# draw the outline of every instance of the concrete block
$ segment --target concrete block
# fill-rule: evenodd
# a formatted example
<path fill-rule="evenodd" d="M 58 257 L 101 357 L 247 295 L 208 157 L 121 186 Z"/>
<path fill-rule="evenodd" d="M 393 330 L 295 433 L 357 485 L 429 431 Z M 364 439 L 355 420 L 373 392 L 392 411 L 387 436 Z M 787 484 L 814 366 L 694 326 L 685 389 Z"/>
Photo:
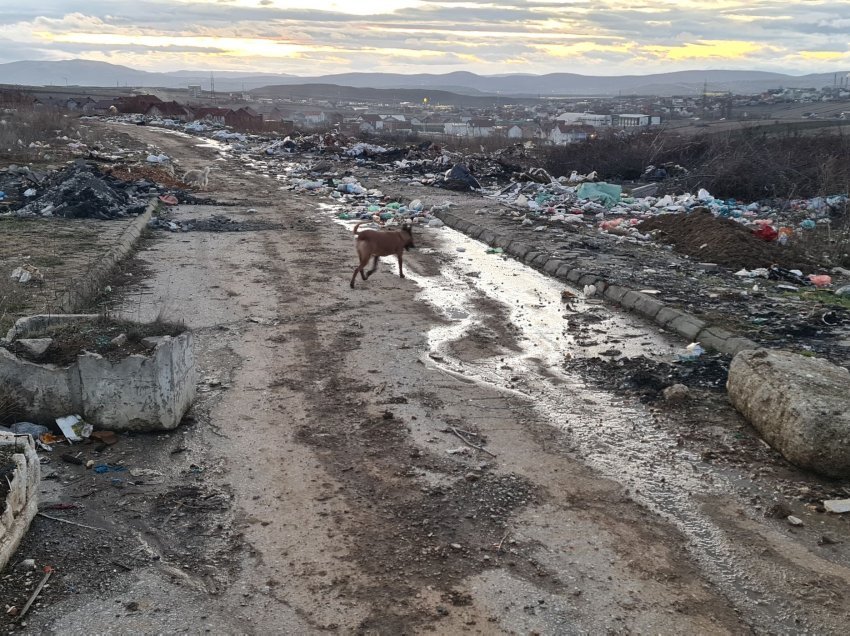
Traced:
<path fill-rule="evenodd" d="M 620 304 L 622 300 L 626 293 L 630 291 L 626 288 L 616 285 L 609 285 L 606 289 L 603 294 L 605 298 L 612 302 Z"/>
<path fill-rule="evenodd" d="M 40 465 L 34 443 L 30 437 L 17 437 L 13 434 L 0 432 L 0 447 L 13 448 L 12 458 L 15 465 L 9 481 L 10 489 L 3 506 L 4 511 L 0 517 L 0 571 L 2 571 L 17 549 L 38 509 L 38 502 L 40 475 Z"/>
<path fill-rule="evenodd" d="M 727 388 L 730 400 L 737 410 L 755 427 L 767 443 L 795 465 L 830 477 L 843 478 L 850 477 L 850 371 L 822 359 L 805 357 L 791 352 L 760 349 L 739 352 L 734 358 L 730 366 Z"/>
<path fill-rule="evenodd" d="M 528 254 L 531 249 L 528 245 L 520 242 L 512 241 L 506 249 L 506 252 L 519 260 L 524 260 L 525 256 Z"/>
<path fill-rule="evenodd" d="M 567 280 L 574 283 L 578 283 L 579 279 L 586 274 L 581 270 L 576 268 L 570 270 L 567 275 Z"/>
<path fill-rule="evenodd" d="M 509 236 L 505 235 L 497 235 L 492 244 L 495 247 L 499 247 L 506 251 L 512 240 Z"/>
<path fill-rule="evenodd" d="M 470 222 L 463 220 L 458 220 L 454 225 L 446 223 L 451 227 L 463 233 L 467 233 L 472 225 Z"/>
<path fill-rule="evenodd" d="M 535 251 L 528 251 L 522 260 L 527 264 L 531 264 L 535 258 L 537 258 L 540 254 L 539 252 Z"/>
<path fill-rule="evenodd" d="M 555 273 L 555 277 L 562 279 L 566 279 L 571 267 L 570 265 L 562 262 L 559 266 Z"/>
<path fill-rule="evenodd" d="M 649 319 L 654 319 L 663 307 L 664 309 L 664 304 L 651 296 L 636 291 L 638 297 L 634 302 L 632 308 L 635 312 Z"/>
<path fill-rule="evenodd" d="M 582 285 L 597 285 L 600 279 L 597 275 L 588 273 L 586 273 L 579 278 L 578 283 Z"/>
<path fill-rule="evenodd" d="M 549 258 L 546 262 L 543 267 L 543 271 L 549 274 L 554 274 L 559 267 L 563 265 L 563 261 L 557 259 Z"/>
<path fill-rule="evenodd" d="M 496 233 L 489 230 L 484 230 L 478 237 L 478 239 L 488 245 L 493 245 L 497 237 Z"/>
<path fill-rule="evenodd" d="M 194 358 L 192 333 L 187 332 L 173 338 L 164 337 L 150 355 L 131 355 L 114 364 L 98 354 L 86 353 L 78 358 L 84 419 L 95 426 L 117 431 L 169 430 L 177 427 L 194 399 L 197 381 Z"/>
<path fill-rule="evenodd" d="M 542 253 L 536 256 L 533 260 L 531 260 L 529 264 L 533 267 L 541 269 L 549 259 L 548 254 Z"/>
<path fill-rule="evenodd" d="M 66 367 L 31 362 L 18 358 L 4 348 L 0 348 L 0 384 L 10 387 L 23 401 L 27 420 L 39 423 L 52 423 L 58 415 L 79 414 L 88 422 L 98 427 L 113 430 L 168 430 L 177 426 L 194 399 L 196 388 L 196 376 L 192 334 L 187 332 L 175 337 L 163 337 L 149 342 L 155 346 L 147 355 L 132 355 L 114 364 L 97 354 L 85 353 L 77 357 L 77 361 Z"/>
<path fill-rule="evenodd" d="M 688 340 L 694 341 L 699 333 L 707 326 L 705 322 L 687 314 L 682 315 L 667 323 L 666 328 L 672 330 Z"/>
<path fill-rule="evenodd" d="M 656 315 L 654 321 L 661 326 L 665 326 L 675 319 L 687 315 L 681 311 L 665 305 Z"/>
<path fill-rule="evenodd" d="M 53 423 L 56 416 L 80 412 L 81 408 L 79 371 L 76 365 L 65 367 L 41 364 L 20 359 L 4 348 L 0 348 L 0 384 L 11 389 L 26 406 L 26 415 L 29 421 L 40 423 Z"/>
<path fill-rule="evenodd" d="M 727 340 L 733 337 L 733 333 L 718 327 L 708 327 L 700 332 L 696 338 L 704 348 L 725 353 Z"/>
<path fill-rule="evenodd" d="M 730 355 L 735 355 L 741 351 L 758 349 L 760 347 L 756 343 L 746 338 L 740 337 L 735 337 L 727 339 L 726 343 L 726 350 L 721 352 Z"/>

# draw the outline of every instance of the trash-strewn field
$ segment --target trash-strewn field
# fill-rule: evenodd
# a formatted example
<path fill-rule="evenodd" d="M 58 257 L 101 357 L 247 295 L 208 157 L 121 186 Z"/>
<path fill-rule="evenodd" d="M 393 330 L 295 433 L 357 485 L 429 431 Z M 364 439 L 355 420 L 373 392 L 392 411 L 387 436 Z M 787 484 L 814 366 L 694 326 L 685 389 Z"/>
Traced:
<path fill-rule="evenodd" d="M 167 334 L 191 333 L 193 355 L 164 362 L 170 371 L 132 392 L 175 390 L 175 370 L 189 364 L 193 404 L 176 429 L 145 433 L 114 408 L 113 430 L 63 412 L 33 428 L 43 465 L 40 510 L 14 561 L 0 576 L 1 624 L 11 632 L 403 632 L 476 633 L 645 632 L 843 632 L 850 567 L 846 477 L 827 477 L 795 466 L 798 456 L 742 403 L 751 395 L 779 387 L 760 409 L 823 431 L 844 421 L 844 390 L 829 395 L 830 413 L 821 414 L 805 400 L 846 384 L 850 313 L 843 290 L 850 282 L 841 246 L 848 198 L 841 192 L 787 199 L 731 200 L 702 187 L 682 192 L 670 182 L 688 166 L 644 166 L 640 180 L 605 180 L 591 165 L 566 175 L 551 174 L 532 150 L 518 145 L 487 153 L 459 153 L 429 142 L 397 145 L 330 134 L 267 138 L 204 125 L 154 121 L 139 127 L 122 118 L 111 122 L 81 121 L 104 145 L 77 149 L 85 163 L 46 171 L 35 184 L 25 170 L 0 173 L 10 194 L 0 224 L 18 232 L 27 249 L 2 247 L 3 285 L 36 292 L 63 264 L 24 266 L 39 255 L 38 233 L 56 252 L 86 227 L 93 252 L 109 244 L 109 232 L 137 218 L 139 201 L 159 200 L 145 243 L 118 269 L 100 299 L 103 313 L 134 321 L 179 323 Z M 536 263 L 553 257 L 768 346 L 736 367 L 739 378 L 779 378 L 732 394 L 725 387 L 734 361 L 603 301 L 601 284 L 570 286 L 506 256 L 502 238 L 528 245 Z M 90 385 L 114 392 L 107 405 L 120 404 L 120 367 L 160 353 L 170 340 L 128 337 L 128 323 L 93 321 L 83 338 L 60 339 L 64 330 L 41 331 L 28 343 L 6 343 L 8 352 L 27 348 L 26 364 L 76 358 L 69 348 L 59 358 L 34 349 L 53 336 L 115 368 Z M 347 285 L 356 262 L 350 230 L 358 222 L 392 231 L 409 220 L 417 248 L 404 253 L 405 280 L 392 257 L 352 290 Z M 823 363 L 834 378 L 788 387 L 768 366 L 788 359 L 801 375 Z M 485 228 L 481 243 L 444 226 L 445 213 Z M 847 459 L 838 438 L 819 437 L 821 461 Z M 92 188 L 91 205 L 66 194 L 85 181 Z M 785 398 L 809 410 L 780 409 Z"/>

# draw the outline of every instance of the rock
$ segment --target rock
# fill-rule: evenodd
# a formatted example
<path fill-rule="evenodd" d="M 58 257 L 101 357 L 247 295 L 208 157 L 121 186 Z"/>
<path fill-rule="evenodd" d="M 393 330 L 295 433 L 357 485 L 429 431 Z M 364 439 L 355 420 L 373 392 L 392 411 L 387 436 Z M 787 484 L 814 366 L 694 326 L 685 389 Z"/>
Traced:
<path fill-rule="evenodd" d="M 630 195 L 632 197 L 645 197 L 654 196 L 659 189 L 659 185 L 656 183 L 638 187 L 631 190 Z"/>
<path fill-rule="evenodd" d="M 30 558 L 31 559 L 25 559 L 21 561 L 17 564 L 16 569 L 21 570 L 36 570 L 36 563 L 34 559 Z"/>
<path fill-rule="evenodd" d="M 676 403 L 685 401 L 690 396 L 690 391 L 688 387 L 682 384 L 675 384 L 665 388 L 663 391 L 663 396 L 666 401 Z"/>
<path fill-rule="evenodd" d="M 731 403 L 759 432 L 765 441 L 792 463 L 799 467 L 832 477 L 850 477 L 850 371 L 822 359 L 807 357 L 784 351 L 746 350 L 737 354 L 730 365 L 727 388 Z"/>
<path fill-rule="evenodd" d="M 465 480 L 470 482 L 474 482 L 479 480 L 481 476 L 481 474 L 476 472 L 469 472 L 465 474 Z"/>
<path fill-rule="evenodd" d="M 13 433 L 21 435 L 27 434 L 33 436 L 34 438 L 44 433 L 49 432 L 49 429 L 45 426 L 28 422 L 19 422 L 11 425 L 10 429 Z"/>
<path fill-rule="evenodd" d="M 804 525 L 803 521 L 797 517 L 793 516 L 794 515 L 789 515 L 786 519 L 790 525 L 799 527 Z"/>
<path fill-rule="evenodd" d="M 53 338 L 38 338 L 34 339 L 19 339 L 15 341 L 19 346 L 21 346 L 32 358 L 37 359 L 44 355 L 44 354 L 53 342 Z"/>
<path fill-rule="evenodd" d="M 142 338 L 141 342 L 144 346 L 150 349 L 154 349 L 163 341 L 169 337 L 166 336 L 154 336 L 150 337 Z"/>
<path fill-rule="evenodd" d="M 707 272 L 715 272 L 719 271 L 720 267 L 716 263 L 704 262 L 696 263 L 695 267 L 700 270 Z"/>
<path fill-rule="evenodd" d="M 115 347 L 120 347 L 124 345 L 127 341 L 127 335 L 123 333 L 117 336 L 110 341 L 110 344 Z"/>
<path fill-rule="evenodd" d="M 850 499 L 841 499 L 839 500 L 825 500 L 823 504 L 826 511 L 838 514 L 850 512 Z"/>

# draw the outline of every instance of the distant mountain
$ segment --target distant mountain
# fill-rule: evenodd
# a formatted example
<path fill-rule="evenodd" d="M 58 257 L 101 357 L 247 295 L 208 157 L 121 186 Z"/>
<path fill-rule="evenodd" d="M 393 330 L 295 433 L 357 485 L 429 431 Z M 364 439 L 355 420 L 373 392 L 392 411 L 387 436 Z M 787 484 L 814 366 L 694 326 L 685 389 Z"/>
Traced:
<path fill-rule="evenodd" d="M 380 89 L 316 83 L 318 84 L 289 84 L 270 86 L 252 90 L 251 93 L 259 96 L 285 98 L 325 100 L 331 102 L 343 101 L 348 102 L 364 102 L 377 104 L 396 105 L 402 102 L 422 103 L 426 97 L 432 105 L 450 105 L 460 107 L 477 107 L 484 108 L 499 104 L 523 102 L 537 102 L 536 98 L 489 95 L 468 95 L 429 88 L 384 88 Z"/>
<path fill-rule="evenodd" d="M 554 73 L 543 75 L 520 74 L 485 76 L 463 71 L 445 74 L 348 73 L 308 77 L 279 74 L 259 74 L 215 71 L 215 86 L 217 91 L 251 90 L 269 86 L 317 84 L 379 89 L 425 89 L 471 95 L 491 95 L 537 97 L 570 96 L 653 95 L 700 94 L 706 86 L 710 91 L 727 90 L 742 94 L 751 94 L 778 87 L 801 88 L 831 85 L 835 75 L 842 76 L 847 73 L 829 73 L 798 76 L 758 71 L 698 70 L 642 75 L 608 76 L 588 76 L 570 73 Z M 200 84 L 207 90 L 210 84 L 210 73 L 205 71 L 146 72 L 119 65 L 82 60 L 44 62 L 25 61 L 0 64 L 0 83 L 30 85 L 131 86 L 142 87 L 184 88 L 190 84 Z"/>
<path fill-rule="evenodd" d="M 24 61 L 0 64 L 0 83 L 36 86 L 62 86 L 69 85 L 107 87 L 121 86 L 140 87 L 185 88 L 191 84 L 201 84 L 207 91 L 210 86 L 210 73 L 202 71 L 180 71 L 157 73 L 143 71 L 124 66 L 101 62 L 82 60 L 61 61 Z M 283 81 L 293 76 L 274 74 L 256 74 L 218 71 L 214 73 L 216 90 L 229 92 L 251 89 Z"/>

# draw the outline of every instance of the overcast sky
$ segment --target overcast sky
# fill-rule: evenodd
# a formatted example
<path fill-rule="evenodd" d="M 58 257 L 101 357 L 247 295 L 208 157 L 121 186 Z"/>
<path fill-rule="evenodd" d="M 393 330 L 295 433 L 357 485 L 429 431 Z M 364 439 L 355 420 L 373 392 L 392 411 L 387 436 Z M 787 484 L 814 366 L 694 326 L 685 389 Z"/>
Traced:
<path fill-rule="evenodd" d="M 711 68 L 772 70 L 796 74 L 850 70 L 850 1 L 714 0 L 653 0 L 625 2 L 606 0 L 346 0 L 42 0 L 35 2 L 0 0 L 0 62 L 81 58 L 111 62 L 148 70 L 243 70 L 310 75 L 350 71 L 443 73 L 463 69 L 483 74 L 569 72 L 611 75 Z"/>

